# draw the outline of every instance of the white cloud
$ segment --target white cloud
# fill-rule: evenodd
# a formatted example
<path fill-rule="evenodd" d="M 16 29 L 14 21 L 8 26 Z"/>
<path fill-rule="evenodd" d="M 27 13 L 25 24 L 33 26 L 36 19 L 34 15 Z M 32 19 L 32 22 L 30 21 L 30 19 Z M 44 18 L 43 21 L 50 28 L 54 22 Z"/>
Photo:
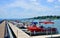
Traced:
<path fill-rule="evenodd" d="M 31 9 L 37 11 L 44 11 L 51 10 L 51 8 L 45 7 L 41 5 L 37 2 L 26 3 L 24 0 L 20 0 L 16 1 L 12 3 L 5 6 L 5 8 L 9 8 L 14 7 L 12 8 L 17 7 L 21 7 L 26 9 L 27 10 Z"/>
<path fill-rule="evenodd" d="M 47 2 L 54 2 L 54 0 L 47 0 Z"/>
<path fill-rule="evenodd" d="M 31 0 L 29 1 L 35 2 L 38 0 Z"/>
<path fill-rule="evenodd" d="M 56 5 L 55 8 L 60 8 L 60 6 Z"/>
<path fill-rule="evenodd" d="M 60 2 L 60 0 L 57 1 Z"/>

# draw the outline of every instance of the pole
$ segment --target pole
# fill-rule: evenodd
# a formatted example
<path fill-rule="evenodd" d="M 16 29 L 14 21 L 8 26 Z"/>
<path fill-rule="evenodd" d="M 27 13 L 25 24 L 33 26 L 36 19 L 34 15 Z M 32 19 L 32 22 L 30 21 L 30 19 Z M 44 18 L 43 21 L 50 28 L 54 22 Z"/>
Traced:
<path fill-rule="evenodd" d="M 30 32 L 30 37 L 31 35 L 31 30 Z"/>
<path fill-rule="evenodd" d="M 51 30 L 51 38 L 52 38 L 52 28 Z"/>
<path fill-rule="evenodd" d="M 52 28 L 51 30 L 51 38 L 52 38 Z M 53 26 L 54 28 L 54 25 Z"/>
<path fill-rule="evenodd" d="M 17 31 L 17 38 L 18 38 L 18 29 Z"/>
<path fill-rule="evenodd" d="M 35 30 L 34 32 L 34 36 L 36 34 Z"/>

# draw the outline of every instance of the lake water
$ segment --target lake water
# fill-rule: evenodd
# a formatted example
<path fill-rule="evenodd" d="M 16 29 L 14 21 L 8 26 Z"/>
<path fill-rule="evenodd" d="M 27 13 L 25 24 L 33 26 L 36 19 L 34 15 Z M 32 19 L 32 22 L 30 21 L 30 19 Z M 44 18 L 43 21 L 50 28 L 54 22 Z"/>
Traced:
<path fill-rule="evenodd" d="M 45 27 L 53 27 L 57 28 L 57 29 L 60 34 L 60 19 L 55 19 L 57 20 L 51 20 L 55 23 L 53 24 L 40 24 L 43 25 Z M 34 19 L 36 20 L 33 19 L 34 22 L 40 22 L 45 20 L 47 19 L 43 19 L 39 20 L 38 18 L 38 20 Z M 27 21 L 32 22 L 32 20 L 26 20 Z M 38 23 L 37 26 L 40 26 Z M 24 20 L 24 21 L 25 21 L 25 20 Z"/>
<path fill-rule="evenodd" d="M 60 19 L 54 20 L 54 23 L 55 21 L 54 25 L 58 30 L 60 34 Z"/>

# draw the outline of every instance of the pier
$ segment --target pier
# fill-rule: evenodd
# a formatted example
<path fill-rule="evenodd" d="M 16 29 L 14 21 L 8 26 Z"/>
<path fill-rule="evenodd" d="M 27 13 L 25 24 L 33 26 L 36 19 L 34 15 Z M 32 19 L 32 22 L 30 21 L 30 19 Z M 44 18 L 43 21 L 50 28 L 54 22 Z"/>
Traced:
<path fill-rule="evenodd" d="M 23 30 L 19 28 L 15 25 L 9 22 L 5 21 L 3 21 L 0 25 L 0 38 L 49 38 L 53 37 L 51 38 L 56 37 L 60 37 L 60 34 L 48 35 L 44 35 L 34 36 L 30 36 L 23 31 L 21 31 Z"/>

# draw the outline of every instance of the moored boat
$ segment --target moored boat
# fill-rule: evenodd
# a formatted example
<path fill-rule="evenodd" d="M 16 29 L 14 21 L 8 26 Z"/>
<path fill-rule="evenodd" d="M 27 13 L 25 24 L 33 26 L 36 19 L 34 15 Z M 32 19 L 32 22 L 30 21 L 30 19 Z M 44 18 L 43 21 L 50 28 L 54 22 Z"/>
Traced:
<path fill-rule="evenodd" d="M 53 27 L 49 27 L 45 28 L 46 27 L 42 26 L 37 27 L 36 23 L 37 24 L 36 22 L 33 22 L 33 25 L 28 26 L 27 28 L 29 32 L 27 32 L 31 35 L 43 35 L 50 34 L 54 34 L 58 33 L 57 28 Z M 54 24 L 54 22 L 39 22 L 39 23 L 50 24 Z"/>

